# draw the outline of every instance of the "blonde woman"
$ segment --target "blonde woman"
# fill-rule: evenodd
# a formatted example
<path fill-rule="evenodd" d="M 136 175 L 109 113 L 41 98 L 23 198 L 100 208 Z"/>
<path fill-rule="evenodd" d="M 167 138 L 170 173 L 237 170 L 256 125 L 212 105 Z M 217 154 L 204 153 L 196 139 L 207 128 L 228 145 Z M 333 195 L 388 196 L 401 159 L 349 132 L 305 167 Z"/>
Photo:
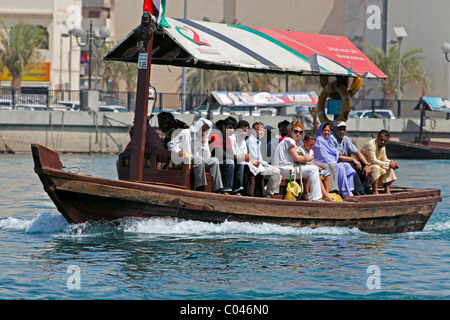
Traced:
<path fill-rule="evenodd" d="M 288 136 L 277 145 L 274 156 L 274 165 L 279 167 L 281 174 L 284 179 L 288 179 L 291 171 L 298 175 L 301 173 L 301 178 L 307 178 L 309 183 L 309 196 L 308 200 L 313 201 L 321 200 L 323 196 L 321 188 L 321 184 L 318 167 L 314 165 L 296 165 L 296 163 L 305 163 L 314 159 L 309 155 L 299 155 L 297 151 L 298 146 L 297 142 L 302 136 L 304 131 L 303 126 L 298 120 L 289 125 L 288 130 Z"/>

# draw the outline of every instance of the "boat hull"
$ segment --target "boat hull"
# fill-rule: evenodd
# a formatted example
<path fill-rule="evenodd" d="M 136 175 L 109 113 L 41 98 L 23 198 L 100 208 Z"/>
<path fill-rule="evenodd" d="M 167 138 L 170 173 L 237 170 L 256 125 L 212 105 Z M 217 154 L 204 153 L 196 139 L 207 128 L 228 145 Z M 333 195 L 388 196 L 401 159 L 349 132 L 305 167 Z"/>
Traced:
<path fill-rule="evenodd" d="M 416 143 L 412 143 L 395 141 L 390 141 L 386 145 L 386 151 L 390 158 L 395 159 L 450 159 L 450 144 L 444 145 L 446 144 L 425 145 Z"/>
<path fill-rule="evenodd" d="M 294 201 L 215 194 L 152 184 L 99 178 L 66 172 L 59 168 L 60 164 L 59 160 L 51 150 L 41 146 L 33 148 L 33 156 L 35 160 L 35 170 L 43 184 L 44 189 L 69 223 L 81 223 L 89 221 L 112 220 L 125 217 L 138 217 L 142 218 L 161 217 L 177 219 L 187 219 L 218 223 L 229 221 L 260 223 L 269 223 L 294 227 L 341 227 L 356 228 L 364 232 L 385 234 L 423 230 L 437 203 L 442 200 L 438 189 L 405 189 L 391 195 L 373 195 L 361 197 L 349 197 L 341 202 Z"/>

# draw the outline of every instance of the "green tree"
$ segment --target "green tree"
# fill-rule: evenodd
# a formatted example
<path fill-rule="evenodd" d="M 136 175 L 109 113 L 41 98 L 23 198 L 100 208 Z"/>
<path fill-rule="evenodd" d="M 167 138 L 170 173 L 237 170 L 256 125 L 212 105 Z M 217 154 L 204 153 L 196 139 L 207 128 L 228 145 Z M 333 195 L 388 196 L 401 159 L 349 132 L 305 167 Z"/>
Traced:
<path fill-rule="evenodd" d="M 40 63 L 42 60 L 39 50 L 47 39 L 45 29 L 36 26 L 30 25 L 20 22 L 9 29 L 3 20 L 0 20 L 2 26 L 2 30 L 0 30 L 0 65 L 3 65 L 7 67 L 12 77 L 11 88 L 20 88 L 21 84 L 21 79 L 24 75 L 27 67 Z"/>
<path fill-rule="evenodd" d="M 187 93 L 204 93 L 207 91 L 238 91 L 250 88 L 247 78 L 247 74 L 242 72 L 236 71 L 205 70 L 194 68 L 188 68 L 186 80 Z M 181 92 L 182 83 L 177 91 Z"/>
<path fill-rule="evenodd" d="M 384 80 L 380 88 L 384 94 L 384 98 L 388 100 L 395 99 L 398 91 L 398 70 L 399 62 L 398 55 L 399 45 L 391 45 L 386 54 L 382 49 L 366 44 L 365 46 L 373 52 L 366 55 L 380 70 L 388 76 L 388 79 Z M 403 91 L 403 86 L 409 84 L 423 82 L 426 88 L 430 86 L 430 80 L 420 63 L 425 59 L 419 55 L 423 50 L 415 48 L 406 51 L 401 56 L 401 91 Z"/>
<path fill-rule="evenodd" d="M 240 91 L 261 92 L 280 91 L 281 88 L 280 83 L 286 77 L 277 75 L 260 73 L 251 73 L 240 71 L 205 70 L 203 73 L 203 84 L 202 81 L 202 73 L 201 69 L 190 68 L 187 72 L 186 83 L 187 93 L 204 93 L 207 91 Z M 181 83 L 178 91 L 181 92 Z"/>
<path fill-rule="evenodd" d="M 125 63 L 117 61 L 106 61 L 101 59 L 108 51 L 112 49 L 113 44 L 109 44 L 101 47 L 96 50 L 93 55 L 94 70 L 97 64 L 99 71 L 102 76 L 102 87 L 105 89 L 110 82 L 110 91 L 120 91 L 120 81 L 122 80 L 126 82 L 126 91 L 133 91 L 136 89 L 137 81 L 137 64 L 133 63 Z"/>

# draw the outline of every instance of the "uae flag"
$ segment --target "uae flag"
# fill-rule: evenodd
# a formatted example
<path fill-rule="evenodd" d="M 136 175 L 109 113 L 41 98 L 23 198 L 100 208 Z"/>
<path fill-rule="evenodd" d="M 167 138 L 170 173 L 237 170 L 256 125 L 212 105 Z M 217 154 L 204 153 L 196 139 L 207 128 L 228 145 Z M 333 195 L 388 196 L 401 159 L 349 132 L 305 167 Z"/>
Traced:
<path fill-rule="evenodd" d="M 164 17 L 166 4 L 166 0 L 144 0 L 143 11 L 143 12 L 147 12 L 155 16 L 157 25 L 159 27 L 170 27 L 170 25 L 169 25 Z"/>

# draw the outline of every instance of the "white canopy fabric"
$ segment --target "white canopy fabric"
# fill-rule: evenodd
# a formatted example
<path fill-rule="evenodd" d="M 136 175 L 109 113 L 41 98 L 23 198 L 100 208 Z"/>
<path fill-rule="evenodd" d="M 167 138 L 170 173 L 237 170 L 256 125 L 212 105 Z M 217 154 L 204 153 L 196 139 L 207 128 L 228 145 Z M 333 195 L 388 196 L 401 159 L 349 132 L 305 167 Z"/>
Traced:
<path fill-rule="evenodd" d="M 167 18 L 166 19 L 170 27 L 163 28 L 155 33 L 153 46 L 152 63 L 212 69 L 236 70 L 309 75 L 339 75 L 353 77 L 376 78 L 387 78 L 384 74 L 353 44 L 344 36 L 333 36 L 244 26 L 182 19 Z M 107 60 L 137 61 L 137 46 L 133 31 L 103 58 Z"/>

